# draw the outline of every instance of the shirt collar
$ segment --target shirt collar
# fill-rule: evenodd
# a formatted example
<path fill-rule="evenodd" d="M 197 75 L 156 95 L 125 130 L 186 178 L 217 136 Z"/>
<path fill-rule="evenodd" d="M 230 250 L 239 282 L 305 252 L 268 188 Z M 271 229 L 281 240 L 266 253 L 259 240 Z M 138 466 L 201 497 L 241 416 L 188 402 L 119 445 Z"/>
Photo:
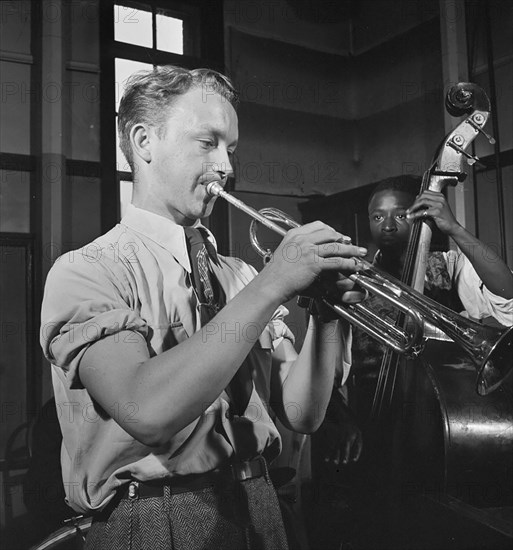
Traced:
<path fill-rule="evenodd" d="M 185 238 L 184 228 L 170 219 L 155 213 L 142 209 L 130 204 L 127 208 L 126 212 L 120 223 L 141 234 L 150 239 L 171 253 L 180 264 L 184 268 L 190 273 L 191 269 L 190 261 Z M 195 228 L 201 228 L 206 232 L 208 240 L 214 247 L 217 251 L 217 244 L 212 232 L 198 221 L 194 225 Z"/>

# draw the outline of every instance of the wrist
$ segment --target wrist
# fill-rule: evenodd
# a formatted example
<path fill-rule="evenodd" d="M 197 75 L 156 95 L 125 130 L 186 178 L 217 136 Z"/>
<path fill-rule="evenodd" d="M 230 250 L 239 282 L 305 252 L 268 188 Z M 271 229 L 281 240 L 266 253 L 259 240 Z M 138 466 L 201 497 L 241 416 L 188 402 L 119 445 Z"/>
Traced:
<path fill-rule="evenodd" d="M 251 284 L 255 289 L 260 299 L 265 301 L 277 307 L 288 300 L 285 291 L 280 288 L 279 282 L 276 277 L 272 277 L 268 270 L 265 267 L 251 282 Z"/>
<path fill-rule="evenodd" d="M 460 224 L 457 222 L 455 222 L 446 233 L 450 237 L 458 243 L 458 239 L 465 237 L 468 233 L 466 229 Z"/>

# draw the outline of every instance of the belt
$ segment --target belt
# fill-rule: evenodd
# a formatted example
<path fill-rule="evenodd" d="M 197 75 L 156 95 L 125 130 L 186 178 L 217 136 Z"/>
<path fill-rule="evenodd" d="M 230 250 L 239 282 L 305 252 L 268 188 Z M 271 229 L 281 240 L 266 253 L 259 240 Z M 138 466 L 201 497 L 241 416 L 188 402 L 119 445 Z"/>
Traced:
<path fill-rule="evenodd" d="M 215 487 L 224 484 L 235 481 L 240 482 L 268 475 L 267 465 L 263 456 L 250 461 L 235 461 L 224 468 L 217 470 L 200 474 L 195 474 L 142 482 L 143 481 L 133 480 L 126 486 L 120 489 L 120 499 L 139 499 L 155 497 L 161 497 L 164 495 L 165 487 L 169 487 L 171 494 L 176 494 L 197 491 L 202 489 Z"/>

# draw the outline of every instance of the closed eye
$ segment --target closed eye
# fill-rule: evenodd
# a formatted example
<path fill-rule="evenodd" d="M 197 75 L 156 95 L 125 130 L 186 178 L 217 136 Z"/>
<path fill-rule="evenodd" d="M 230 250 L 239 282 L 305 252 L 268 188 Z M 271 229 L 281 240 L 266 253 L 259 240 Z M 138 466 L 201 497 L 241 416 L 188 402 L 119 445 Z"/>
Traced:
<path fill-rule="evenodd" d="M 203 148 L 208 149 L 215 147 L 216 143 L 212 140 L 199 140 Z"/>

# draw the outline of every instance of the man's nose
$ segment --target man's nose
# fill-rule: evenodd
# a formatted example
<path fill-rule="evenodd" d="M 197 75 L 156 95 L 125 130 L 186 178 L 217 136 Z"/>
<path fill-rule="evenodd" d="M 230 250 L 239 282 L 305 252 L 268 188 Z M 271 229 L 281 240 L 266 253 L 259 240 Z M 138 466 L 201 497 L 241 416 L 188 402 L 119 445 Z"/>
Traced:
<path fill-rule="evenodd" d="M 212 170 L 220 175 L 220 177 L 225 178 L 233 175 L 233 168 L 231 163 L 230 156 L 227 151 L 219 154 L 219 159 L 212 164 Z"/>
<path fill-rule="evenodd" d="M 385 218 L 382 228 L 383 228 L 383 231 L 389 232 L 393 232 L 397 230 L 397 227 L 395 219 L 393 216 L 389 216 Z"/>

